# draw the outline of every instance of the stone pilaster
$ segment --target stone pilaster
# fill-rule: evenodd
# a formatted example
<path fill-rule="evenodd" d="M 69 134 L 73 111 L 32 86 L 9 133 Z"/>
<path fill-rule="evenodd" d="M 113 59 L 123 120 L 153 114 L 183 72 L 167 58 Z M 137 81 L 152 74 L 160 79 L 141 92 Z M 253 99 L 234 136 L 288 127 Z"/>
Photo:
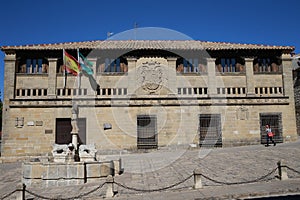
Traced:
<path fill-rule="evenodd" d="M 167 58 L 168 66 L 167 73 L 168 73 L 167 77 L 168 77 L 167 89 L 169 90 L 169 95 L 173 95 L 177 94 L 177 93 L 176 89 L 177 91 L 176 76 L 177 78 L 176 73 L 176 64 L 177 58 L 175 57 L 169 57 Z"/>
<path fill-rule="evenodd" d="M 132 95 L 135 94 L 135 90 L 137 89 L 136 86 L 136 66 L 137 58 L 133 57 L 129 57 L 127 58 L 128 66 L 128 95 Z"/>
<path fill-rule="evenodd" d="M 255 96 L 255 86 L 254 81 L 253 64 L 253 60 L 255 59 L 251 58 L 245 58 L 246 77 L 247 94 L 247 96 Z"/>
<path fill-rule="evenodd" d="M 290 100 L 294 99 L 294 90 L 292 86 L 293 86 L 292 69 L 292 59 L 290 55 L 291 54 L 282 54 L 281 59 L 282 57 L 282 64 L 283 72 L 282 76 L 283 82 L 283 91 L 285 96 L 289 96 L 290 98 Z"/>
<path fill-rule="evenodd" d="M 4 156 L 6 152 L 3 151 L 4 148 L 3 148 L 6 142 L 6 134 L 7 134 L 11 131 L 11 127 L 10 127 L 8 122 L 11 120 L 10 115 L 10 109 L 9 107 L 10 99 L 14 99 L 15 87 L 15 79 L 16 59 L 16 54 L 6 54 L 4 60 L 4 93 L 1 95 L 4 95 L 3 102 L 2 119 L 2 123 L 0 120 L 0 124 L 1 122 L 3 126 L 2 129 L 3 133 L 4 133 L 2 137 L 2 147 L 1 153 L 2 151 L 2 156 Z"/>
<path fill-rule="evenodd" d="M 8 107 L 9 101 L 9 100 L 14 98 L 15 88 L 15 82 L 16 58 L 16 54 L 6 54 L 4 60 L 4 75 L 5 73 L 4 79 L 5 77 L 4 84 L 4 108 Z"/>
<path fill-rule="evenodd" d="M 292 140 L 297 138 L 296 120 L 295 117 L 295 105 L 293 81 L 292 68 L 292 58 L 290 54 L 282 54 L 281 58 L 282 60 L 282 64 L 283 72 L 282 76 L 283 84 L 283 92 L 284 96 L 288 96 L 289 98 L 289 104 L 283 115 L 283 134 L 287 136 L 290 136 Z"/>
<path fill-rule="evenodd" d="M 56 96 L 56 92 L 57 76 L 56 72 L 57 64 L 57 58 L 48 58 L 49 63 L 48 78 L 48 90 L 47 95 L 48 93 L 48 98 L 55 98 Z"/>
<path fill-rule="evenodd" d="M 216 81 L 215 63 L 216 58 L 207 58 L 207 62 L 208 78 L 208 94 L 209 96 L 213 96 L 217 94 Z"/>

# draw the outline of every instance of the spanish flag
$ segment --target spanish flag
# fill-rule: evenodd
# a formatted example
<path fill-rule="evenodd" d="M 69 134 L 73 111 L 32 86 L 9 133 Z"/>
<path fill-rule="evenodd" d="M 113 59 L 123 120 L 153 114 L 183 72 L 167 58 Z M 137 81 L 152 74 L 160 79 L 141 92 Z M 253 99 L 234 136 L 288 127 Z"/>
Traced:
<path fill-rule="evenodd" d="M 80 66 L 77 60 L 72 56 L 65 51 L 64 52 L 64 62 L 65 68 L 68 73 L 71 73 L 76 76 L 80 73 Z"/>

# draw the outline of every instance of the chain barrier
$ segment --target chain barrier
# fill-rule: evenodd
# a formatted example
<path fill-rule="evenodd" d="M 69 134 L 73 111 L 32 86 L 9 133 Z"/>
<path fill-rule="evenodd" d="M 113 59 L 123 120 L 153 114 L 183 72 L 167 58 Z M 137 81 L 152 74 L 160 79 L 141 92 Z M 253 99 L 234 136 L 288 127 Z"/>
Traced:
<path fill-rule="evenodd" d="M 174 184 L 163 188 L 153 189 L 140 189 L 127 186 L 123 185 L 124 184 L 117 182 L 113 182 L 117 185 L 126 189 L 135 191 L 140 192 L 155 192 L 160 191 L 167 190 L 183 183 L 190 179 L 192 176 L 193 178 L 193 174 L 189 176 L 181 181 L 178 182 Z"/>
<path fill-rule="evenodd" d="M 223 185 L 232 185 L 245 184 L 257 182 L 261 181 L 272 175 L 278 168 L 277 166 L 276 168 L 271 171 L 265 175 L 261 177 L 257 178 L 253 180 L 246 181 L 234 182 L 225 182 L 216 180 L 209 177 L 203 174 L 201 174 L 201 176 L 215 183 L 217 183 Z M 274 179 L 272 178 L 268 178 L 270 179 L 266 179 L 269 180 Z"/>
<path fill-rule="evenodd" d="M 266 174 L 258 178 L 251 180 L 247 181 L 233 182 L 229 182 L 221 181 L 211 178 L 210 177 L 203 174 L 198 174 L 202 177 L 215 183 L 223 185 L 232 185 L 245 184 L 257 182 L 265 180 L 270 180 L 274 178 L 275 177 L 269 178 L 267 177 L 269 177 L 279 168 L 277 167 L 273 169 L 273 170 Z M 191 175 L 190 175 L 184 179 L 176 183 L 166 187 L 154 189 L 142 189 L 131 187 L 115 181 L 113 183 L 125 189 L 131 190 L 139 192 L 156 192 L 170 189 L 179 185 L 185 182 L 195 175 L 193 174 Z M 62 200 L 66 200 L 79 199 L 84 197 L 102 188 L 106 183 L 105 181 L 104 183 L 93 189 L 88 192 L 76 196 L 65 198 L 55 198 L 43 196 L 35 193 L 26 189 L 24 191 L 36 197 L 41 199 L 52 200 L 58 199 Z M 7 198 L 16 192 L 21 191 L 18 189 L 15 190 L 1 197 L 1 200 L 3 200 Z M 296 173 L 300 174 L 300 171 L 298 171 L 288 166 L 282 166 Z"/>
<path fill-rule="evenodd" d="M 56 196 L 56 198 L 41 196 L 43 195 L 39 195 L 35 193 L 25 189 L 26 192 L 36 197 L 41 199 L 52 200 L 57 200 L 55 199 L 64 200 L 69 200 L 78 199 L 88 195 L 92 193 L 93 193 L 101 188 L 105 185 L 105 181 L 104 183 L 88 192 L 81 194 L 80 195 L 66 198 L 57 198 Z"/>
<path fill-rule="evenodd" d="M 288 166 L 285 166 L 286 168 L 296 173 L 300 174 L 300 171 L 298 171 Z"/>
<path fill-rule="evenodd" d="M 7 198 L 16 192 L 20 190 L 17 189 L 7 194 L 2 197 L 1 196 L 1 200 L 3 200 Z"/>

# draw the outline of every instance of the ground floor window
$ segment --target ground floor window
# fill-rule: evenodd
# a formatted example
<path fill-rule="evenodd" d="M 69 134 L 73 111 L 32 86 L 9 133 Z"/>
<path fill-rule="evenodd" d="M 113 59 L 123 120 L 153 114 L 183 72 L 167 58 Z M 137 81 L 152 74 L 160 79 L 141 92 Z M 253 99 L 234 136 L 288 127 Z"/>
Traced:
<path fill-rule="evenodd" d="M 72 138 L 71 133 L 72 129 L 71 122 L 71 118 L 56 118 L 56 126 L 55 143 L 58 144 L 68 144 L 72 142 Z M 79 144 L 86 144 L 86 118 L 79 118 L 78 121 L 79 135 L 79 139 L 78 137 Z"/>
<path fill-rule="evenodd" d="M 282 114 L 280 113 L 260 113 L 260 122 L 261 142 L 262 144 L 266 144 L 267 142 L 267 135 L 265 129 L 265 125 L 268 124 L 269 124 L 271 128 L 273 133 L 275 133 L 274 139 L 277 143 L 281 143 L 283 142 L 282 129 Z"/>
<path fill-rule="evenodd" d="M 199 130 L 200 142 L 200 146 L 215 147 L 222 147 L 222 140 L 221 121 L 221 115 L 219 114 L 200 114 L 199 119 Z"/>
<path fill-rule="evenodd" d="M 140 149 L 151 149 L 156 148 L 158 147 L 157 130 L 157 117 L 153 115 L 141 115 L 137 116 L 137 148 Z"/>

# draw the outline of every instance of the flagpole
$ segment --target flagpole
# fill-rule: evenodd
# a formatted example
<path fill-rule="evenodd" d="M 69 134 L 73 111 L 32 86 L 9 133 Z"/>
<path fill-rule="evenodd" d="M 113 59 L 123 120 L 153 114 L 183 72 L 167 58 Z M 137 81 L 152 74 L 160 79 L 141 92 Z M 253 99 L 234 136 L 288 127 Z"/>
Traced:
<path fill-rule="evenodd" d="M 78 89 L 80 89 L 81 85 L 81 76 L 80 69 L 79 72 L 77 76 L 78 85 Z M 78 68 L 79 70 L 80 68 L 80 61 L 79 58 L 80 60 L 79 53 L 79 48 L 77 48 L 77 54 Z"/>
<path fill-rule="evenodd" d="M 66 70 L 65 55 L 65 49 L 63 49 L 63 87 L 65 90 L 66 86 Z"/>

